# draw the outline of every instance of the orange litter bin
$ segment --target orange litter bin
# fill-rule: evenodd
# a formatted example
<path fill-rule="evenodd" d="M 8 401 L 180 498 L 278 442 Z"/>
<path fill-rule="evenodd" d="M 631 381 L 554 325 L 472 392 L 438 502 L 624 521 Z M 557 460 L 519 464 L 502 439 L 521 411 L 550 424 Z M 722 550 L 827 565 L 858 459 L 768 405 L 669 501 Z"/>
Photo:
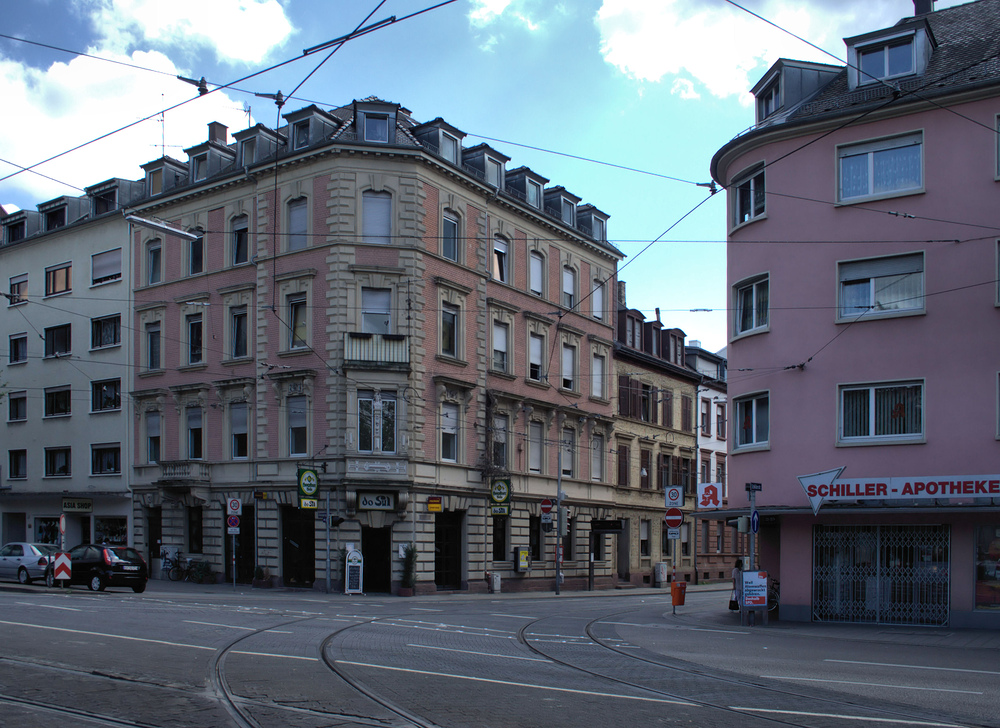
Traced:
<path fill-rule="evenodd" d="M 685 602 L 686 589 L 687 583 L 685 582 L 675 582 L 671 582 L 672 606 L 684 606 Z"/>

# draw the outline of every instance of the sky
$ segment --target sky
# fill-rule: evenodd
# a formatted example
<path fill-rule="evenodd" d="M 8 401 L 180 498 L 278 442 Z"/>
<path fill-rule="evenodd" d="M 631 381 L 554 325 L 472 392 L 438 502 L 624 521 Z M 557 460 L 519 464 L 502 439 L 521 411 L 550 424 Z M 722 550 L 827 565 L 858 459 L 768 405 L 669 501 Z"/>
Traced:
<path fill-rule="evenodd" d="M 466 133 L 467 147 L 484 141 L 512 158 L 508 168 L 525 165 L 610 215 L 608 238 L 627 256 L 618 269 L 627 289 L 627 305 L 684 332 L 712 352 L 726 346 L 725 197 L 697 184 L 710 182 L 709 163 L 716 150 L 753 124 L 752 87 L 779 57 L 843 64 L 844 38 L 889 26 L 914 12 L 911 0 L 709 0 L 459 0 L 434 8 L 438 0 L 94 0 L 35 0 L 5 4 L 0 36 L 0 81 L 5 92 L 4 126 L 0 135 L 0 206 L 25 209 L 112 178 L 140 179 L 142 164 L 166 154 L 185 161 L 184 149 L 206 141 L 208 122 L 220 121 L 233 133 L 259 122 L 275 127 L 278 109 L 264 94 L 284 93 L 286 113 L 313 103 L 327 109 L 371 96 L 402 104 L 420 122 L 440 117 Z M 397 22 L 346 42 L 328 59 L 329 50 L 305 55 L 302 51 L 392 16 Z M 226 87 L 204 96 L 177 75 Z M 960 2 L 938 0 L 937 10 Z"/>

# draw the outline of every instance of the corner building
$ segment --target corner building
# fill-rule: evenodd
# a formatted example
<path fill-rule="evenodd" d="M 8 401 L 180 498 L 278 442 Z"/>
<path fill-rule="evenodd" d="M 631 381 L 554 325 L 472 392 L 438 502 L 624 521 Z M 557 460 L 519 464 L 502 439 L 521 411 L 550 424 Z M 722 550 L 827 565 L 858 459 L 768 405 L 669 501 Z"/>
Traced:
<path fill-rule="evenodd" d="M 712 162 L 712 176 L 729 190 L 728 273 L 732 315 L 729 326 L 730 476 L 729 505 L 736 515 L 747 514 L 746 482 L 760 483 L 760 566 L 781 580 L 780 619 L 990 628 L 1000 627 L 1000 514 L 1000 414 L 998 379 L 1000 307 L 998 231 L 1000 77 L 995 30 L 1000 24 L 1000 1 L 982 0 L 934 12 L 933 3 L 916 1 L 912 18 L 846 39 L 847 68 L 780 59 L 755 86 L 756 126 L 719 149 Z"/>
<path fill-rule="evenodd" d="M 485 572 L 500 573 L 504 589 L 552 589 L 555 578 L 555 533 L 544 530 L 540 503 L 555 496 L 559 475 L 571 517 L 564 563 L 567 589 L 587 583 L 589 520 L 608 517 L 615 505 L 604 454 L 614 426 L 607 382 L 613 343 L 612 300 L 620 252 L 607 242 L 607 215 L 528 168 L 508 169 L 509 157 L 486 145 L 463 147 L 464 133 L 440 119 L 418 124 L 402 106 L 371 98 L 328 111 L 312 105 L 286 114 L 279 130 L 260 125 L 234 133 L 213 122 L 206 142 L 186 150 L 187 162 L 165 157 L 144 165 L 147 197 L 129 211 L 140 219 L 131 230 L 135 281 L 135 539 L 154 556 L 162 546 L 209 560 L 227 580 L 250 581 L 258 565 L 275 584 L 323 587 L 330 556 L 332 588 L 342 587 L 344 549 L 350 544 L 364 553 L 363 591 L 395 592 L 402 578 L 401 546 L 414 541 L 418 551 L 416 591 L 486 590 Z M 318 472 L 318 509 L 300 508 L 297 478 L 303 468 Z M 229 534 L 226 503 L 235 497 L 242 501 L 239 534 Z M 509 483 L 509 503 L 493 503 L 490 495 L 496 480 Z M 614 562 L 596 564 L 602 584 L 612 581 Z M 527 549 L 527 562 L 515 570 L 517 550 Z"/>

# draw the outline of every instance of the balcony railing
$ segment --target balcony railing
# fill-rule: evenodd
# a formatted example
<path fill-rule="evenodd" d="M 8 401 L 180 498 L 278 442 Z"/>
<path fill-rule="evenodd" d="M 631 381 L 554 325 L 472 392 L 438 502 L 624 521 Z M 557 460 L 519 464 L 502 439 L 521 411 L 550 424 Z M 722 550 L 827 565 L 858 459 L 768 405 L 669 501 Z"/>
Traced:
<path fill-rule="evenodd" d="M 348 332 L 345 336 L 345 352 L 344 357 L 346 361 L 374 364 L 409 364 L 408 338 L 404 335 L 386 334 L 375 334 Z"/>
<path fill-rule="evenodd" d="M 159 462 L 161 474 L 160 478 L 165 481 L 172 480 L 207 482 L 211 480 L 211 465 L 200 461 L 163 461 Z"/>

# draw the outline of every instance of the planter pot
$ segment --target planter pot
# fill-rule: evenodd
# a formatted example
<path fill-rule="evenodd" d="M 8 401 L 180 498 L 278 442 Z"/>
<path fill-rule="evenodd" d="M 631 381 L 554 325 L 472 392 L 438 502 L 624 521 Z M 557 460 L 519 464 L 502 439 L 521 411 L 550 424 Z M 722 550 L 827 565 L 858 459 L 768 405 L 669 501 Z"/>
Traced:
<path fill-rule="evenodd" d="M 398 596 L 405 597 L 412 597 L 414 594 L 414 587 L 399 587 L 398 592 Z"/>

